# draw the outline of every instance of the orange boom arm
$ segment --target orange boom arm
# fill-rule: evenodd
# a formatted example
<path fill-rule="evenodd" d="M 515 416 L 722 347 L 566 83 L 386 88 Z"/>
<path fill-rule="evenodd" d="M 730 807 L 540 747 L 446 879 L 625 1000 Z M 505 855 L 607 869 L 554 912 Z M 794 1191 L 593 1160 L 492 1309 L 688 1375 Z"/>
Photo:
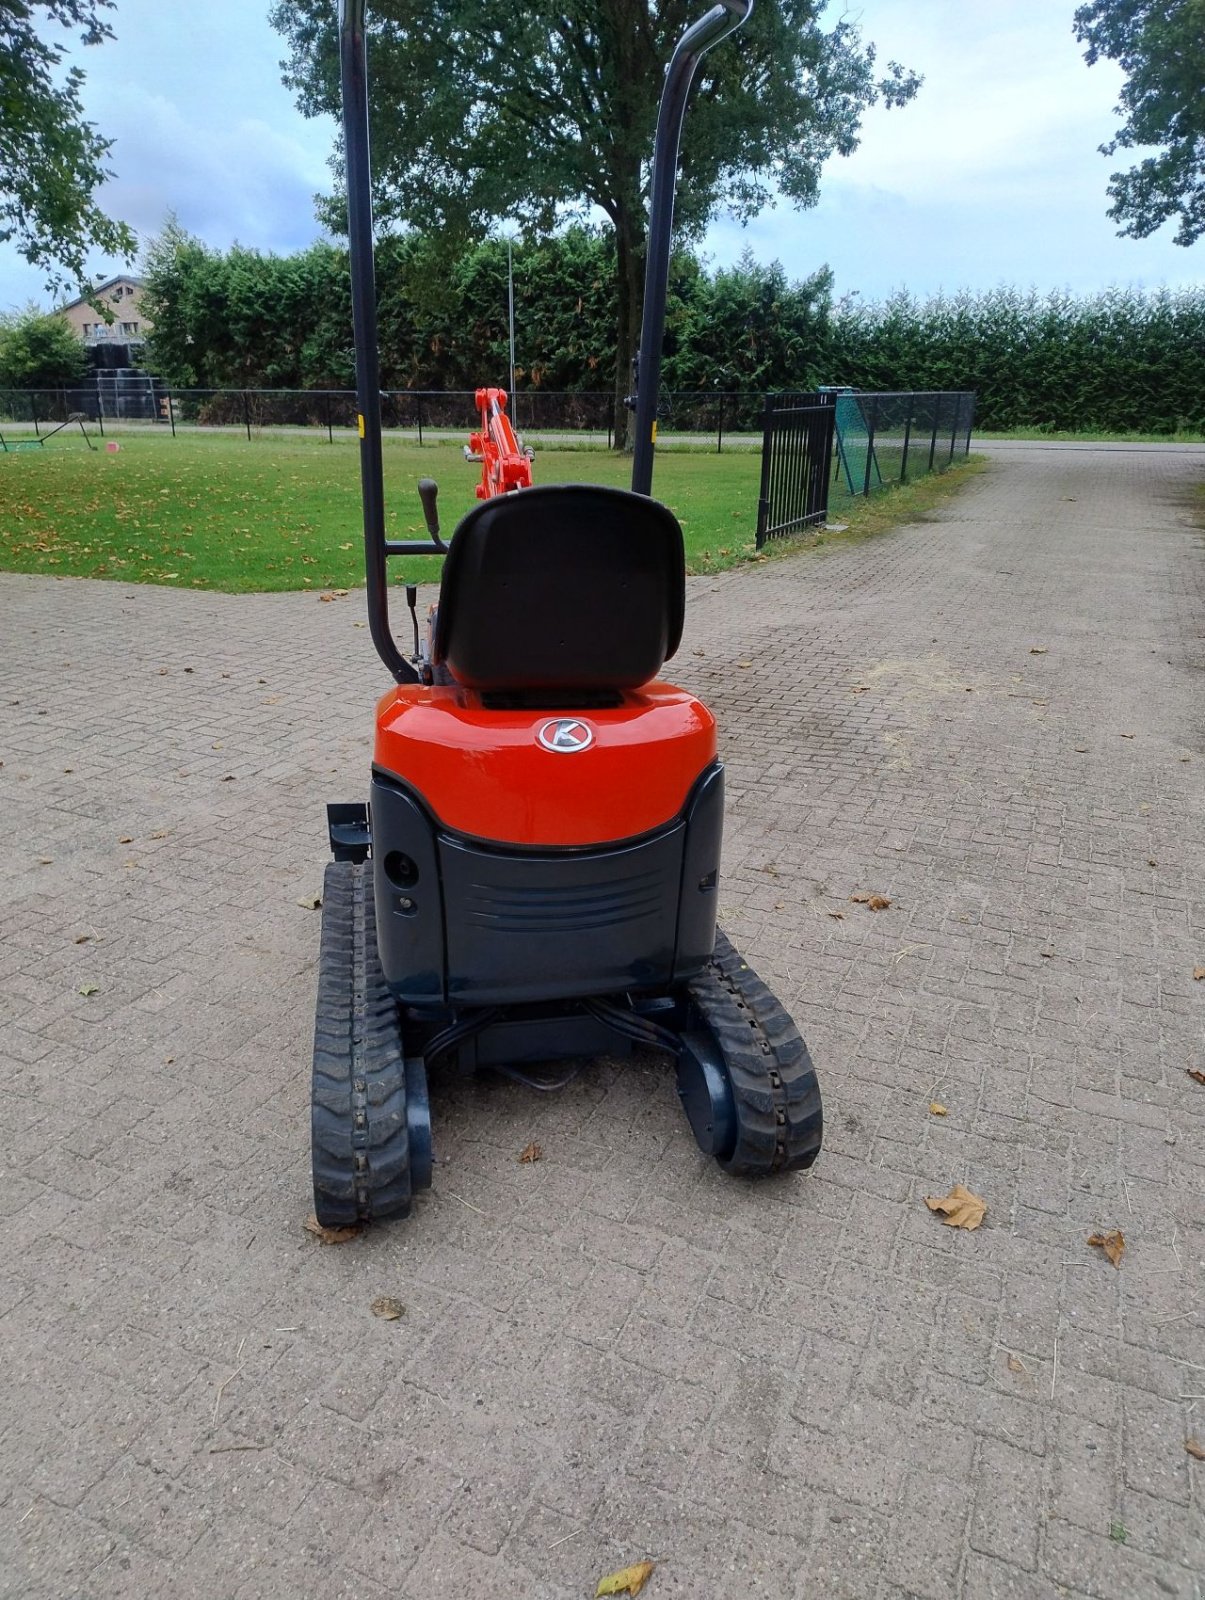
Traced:
<path fill-rule="evenodd" d="M 532 486 L 531 456 L 519 443 L 506 412 L 507 394 L 505 390 L 491 387 L 477 389 L 474 400 L 481 416 L 481 429 L 470 436 L 469 457 L 482 462 L 482 479 L 476 490 L 476 498 L 483 500 Z"/>

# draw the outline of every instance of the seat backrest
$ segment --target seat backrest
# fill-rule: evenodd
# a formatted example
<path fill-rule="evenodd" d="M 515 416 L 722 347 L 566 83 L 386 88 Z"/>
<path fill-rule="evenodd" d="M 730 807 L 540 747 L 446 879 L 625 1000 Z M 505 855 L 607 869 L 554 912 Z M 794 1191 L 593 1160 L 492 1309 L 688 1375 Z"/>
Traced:
<path fill-rule="evenodd" d="M 681 529 L 674 515 L 657 501 L 622 490 L 586 485 L 539 486 L 487 500 L 466 515 L 455 531 L 444 566 L 432 648 L 434 665 L 445 664 L 457 681 L 483 692 L 618 690 L 637 687 L 653 678 L 680 643 L 684 609 L 684 553 Z"/>

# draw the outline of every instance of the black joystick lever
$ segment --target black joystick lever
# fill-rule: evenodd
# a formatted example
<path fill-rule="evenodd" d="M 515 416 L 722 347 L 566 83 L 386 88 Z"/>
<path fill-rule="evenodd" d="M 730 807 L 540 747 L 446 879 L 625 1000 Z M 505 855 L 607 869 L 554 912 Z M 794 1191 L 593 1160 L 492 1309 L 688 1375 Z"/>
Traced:
<path fill-rule="evenodd" d="M 440 537 L 437 503 L 438 487 L 435 481 L 429 478 L 423 478 L 418 481 L 417 487 L 428 532 L 434 544 L 443 552 L 446 548 Z"/>

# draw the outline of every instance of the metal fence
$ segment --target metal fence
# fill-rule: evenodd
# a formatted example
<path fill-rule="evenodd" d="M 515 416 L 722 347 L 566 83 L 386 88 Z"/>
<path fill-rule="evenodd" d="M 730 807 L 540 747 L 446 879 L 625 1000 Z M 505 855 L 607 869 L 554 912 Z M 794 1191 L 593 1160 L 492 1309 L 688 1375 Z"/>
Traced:
<path fill-rule="evenodd" d="M 356 433 L 356 400 L 351 390 L 179 389 L 132 370 L 106 376 L 102 386 L 32 390 L 0 390 L 0 421 L 33 427 L 35 434 L 77 412 L 99 427 L 149 426 L 171 431 L 222 429 L 242 431 L 249 440 L 266 429 L 321 429 L 333 443 L 336 434 Z M 758 448 L 764 398 L 760 393 L 664 391 L 659 406 L 659 433 L 700 448 Z M 518 429 L 529 438 L 613 445 L 617 401 L 611 392 L 568 392 L 533 390 L 512 395 L 510 411 Z M 478 423 L 473 391 L 384 391 L 382 424 L 387 431 L 413 436 L 420 444 L 432 436 L 465 434 Z"/>
<path fill-rule="evenodd" d="M 959 455 L 969 451 L 976 395 L 969 391 L 868 393 L 836 387 L 809 393 L 786 393 L 766 397 L 763 422 L 762 475 L 758 509 L 757 545 L 824 520 L 834 502 L 943 470 Z"/>
<path fill-rule="evenodd" d="M 834 449 L 836 408 L 833 394 L 811 392 L 781 394 L 766 398 L 756 534 L 756 545 L 759 550 L 769 538 L 780 537 L 823 520 L 827 512 Z"/>

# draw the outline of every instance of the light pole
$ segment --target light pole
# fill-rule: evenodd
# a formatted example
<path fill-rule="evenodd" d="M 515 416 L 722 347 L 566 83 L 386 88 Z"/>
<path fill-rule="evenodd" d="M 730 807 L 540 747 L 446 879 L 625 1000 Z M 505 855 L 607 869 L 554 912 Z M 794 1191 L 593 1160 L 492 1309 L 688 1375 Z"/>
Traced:
<path fill-rule="evenodd" d="M 514 418 L 515 352 L 515 336 L 512 238 L 508 233 L 507 237 L 508 255 L 508 310 L 509 332 L 509 392 L 512 423 Z"/>

